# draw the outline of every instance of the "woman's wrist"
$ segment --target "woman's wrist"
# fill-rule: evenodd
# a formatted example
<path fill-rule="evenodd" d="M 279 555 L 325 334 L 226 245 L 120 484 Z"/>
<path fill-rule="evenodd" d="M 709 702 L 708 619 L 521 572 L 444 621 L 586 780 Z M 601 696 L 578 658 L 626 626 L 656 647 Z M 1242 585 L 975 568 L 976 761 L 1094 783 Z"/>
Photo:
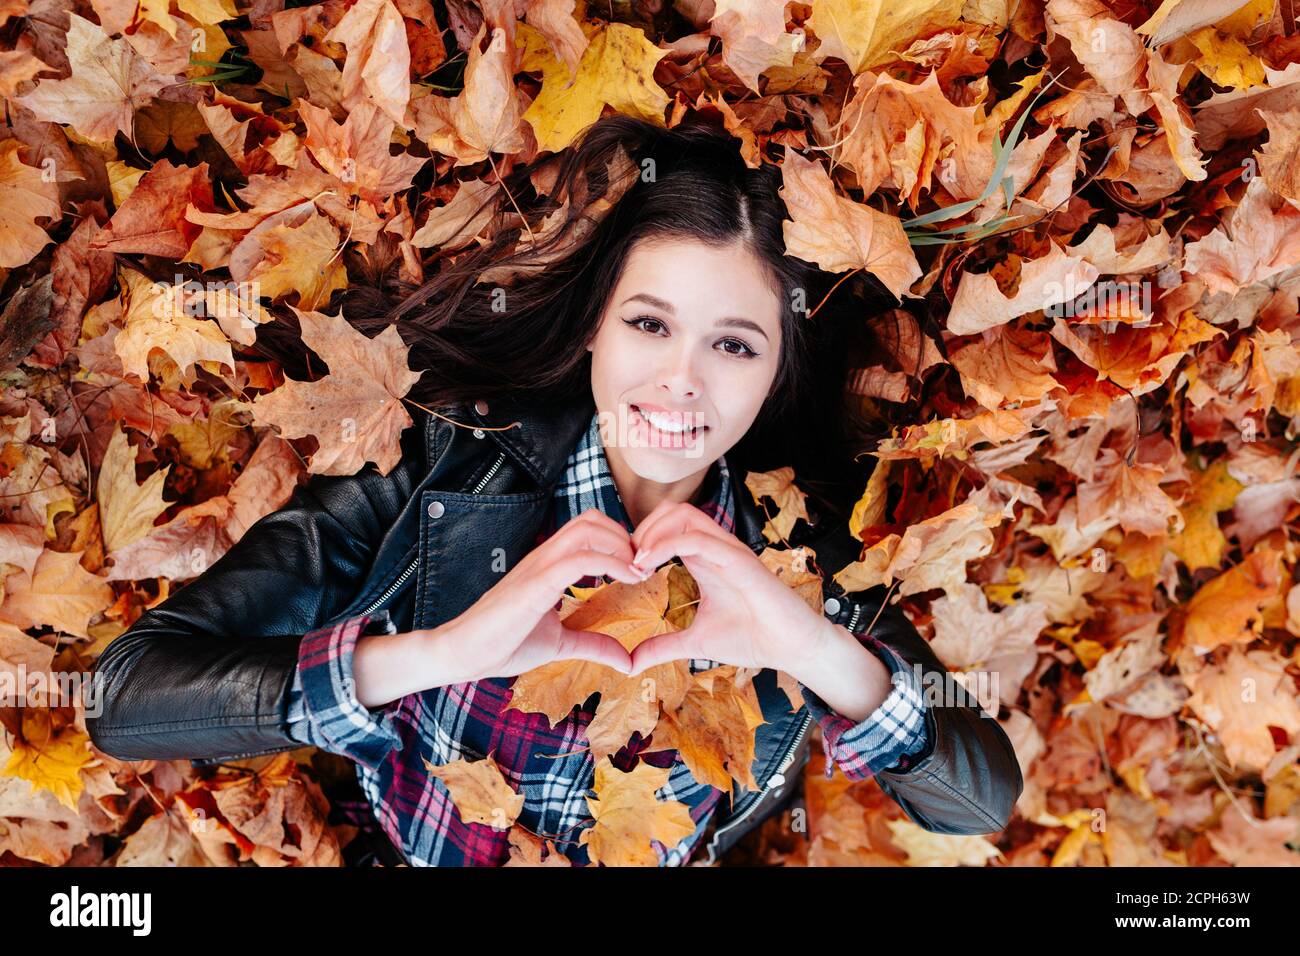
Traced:
<path fill-rule="evenodd" d="M 821 698 L 831 709 L 856 722 L 861 721 L 876 710 L 892 690 L 890 669 L 844 627 L 823 618 L 825 624 L 818 650 L 808 655 L 788 673 Z"/>
<path fill-rule="evenodd" d="M 444 653 L 447 646 L 445 631 L 448 625 L 396 634 L 375 634 L 359 638 L 354 649 L 352 662 L 354 689 L 358 702 L 368 708 L 378 708 L 408 695 L 456 682 Z"/>

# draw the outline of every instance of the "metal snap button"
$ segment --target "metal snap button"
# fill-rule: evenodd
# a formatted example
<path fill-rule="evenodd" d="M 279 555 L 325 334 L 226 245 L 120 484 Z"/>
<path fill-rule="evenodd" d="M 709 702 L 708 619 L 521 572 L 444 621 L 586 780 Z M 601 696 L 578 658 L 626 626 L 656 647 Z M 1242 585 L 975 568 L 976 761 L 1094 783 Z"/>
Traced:
<path fill-rule="evenodd" d="M 472 433 L 476 439 L 482 439 L 485 437 L 485 433 L 483 429 L 479 428 L 475 428 Z"/>
<path fill-rule="evenodd" d="M 431 518 L 439 518 L 445 513 L 445 505 L 441 501 L 435 500 L 428 504 L 427 512 Z"/>
<path fill-rule="evenodd" d="M 841 609 L 841 602 L 836 598 L 833 597 L 828 599 L 824 603 L 824 610 L 827 615 L 833 616 L 839 613 Z"/>
<path fill-rule="evenodd" d="M 480 399 L 475 401 L 474 408 L 479 415 L 484 416 L 488 414 L 489 406 L 485 400 Z"/>

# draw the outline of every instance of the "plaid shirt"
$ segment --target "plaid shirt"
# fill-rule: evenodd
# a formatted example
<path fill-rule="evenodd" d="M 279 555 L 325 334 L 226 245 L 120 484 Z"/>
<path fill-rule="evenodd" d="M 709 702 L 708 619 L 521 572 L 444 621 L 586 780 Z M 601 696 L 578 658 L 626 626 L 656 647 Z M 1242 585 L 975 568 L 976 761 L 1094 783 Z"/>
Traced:
<path fill-rule="evenodd" d="M 501 865 L 509 859 L 508 830 L 462 822 L 444 784 L 426 770 L 424 759 L 437 766 L 459 759 L 478 761 L 490 753 L 511 787 L 526 798 L 517 823 L 554 843 L 575 865 L 589 865 L 588 849 L 579 843 L 581 828 L 594 822 L 586 799 L 593 791 L 594 767 L 584 730 L 595 715 L 595 694 L 553 728 L 544 714 L 506 710 L 514 678 L 492 678 L 434 688 L 372 709 L 360 705 L 351 689 L 352 653 L 359 636 L 396 630 L 383 609 L 312 631 L 302 638 L 296 675 L 290 691 L 289 732 L 299 741 L 353 759 L 363 791 L 377 820 L 412 866 Z M 800 684 L 804 701 L 821 727 L 829 778 L 837 765 L 849 779 L 862 780 L 883 769 L 904 770 L 927 743 L 923 698 L 915 675 L 894 651 L 866 634 L 857 636 L 887 664 L 893 676 L 893 691 L 874 713 L 857 723 L 833 711 L 814 692 Z M 566 522 L 594 506 L 633 531 L 608 468 L 595 416 L 572 452 L 554 494 L 554 507 L 537 538 L 539 544 Z M 671 771 L 667 783 L 656 792 L 662 800 L 685 803 L 696 826 L 695 832 L 670 849 L 652 841 L 661 866 L 683 866 L 699 842 L 724 791 L 695 781 L 676 750 L 655 750 L 636 732 L 611 761 L 626 772 L 640 760 Z M 707 474 L 697 505 L 728 531 L 734 531 L 733 490 L 725 457 L 717 459 Z M 720 665 L 712 660 L 691 660 L 692 674 Z"/>

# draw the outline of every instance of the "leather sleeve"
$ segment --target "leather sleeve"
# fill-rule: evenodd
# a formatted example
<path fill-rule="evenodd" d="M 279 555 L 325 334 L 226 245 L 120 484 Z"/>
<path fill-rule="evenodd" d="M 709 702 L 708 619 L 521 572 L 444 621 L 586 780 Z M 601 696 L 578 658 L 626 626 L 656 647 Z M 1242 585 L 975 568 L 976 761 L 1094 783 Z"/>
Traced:
<path fill-rule="evenodd" d="M 93 670 L 94 705 L 86 708 L 86 726 L 96 748 L 119 759 L 225 758 L 302 746 L 288 730 L 288 702 L 303 637 L 343 612 L 364 584 L 378 544 L 423 476 L 425 435 L 421 418 L 403 433 L 403 456 L 386 477 L 371 462 L 353 476 L 314 476 L 297 487 L 286 505 L 255 522 L 233 547 L 194 580 L 182 585 L 105 647 Z"/>
<path fill-rule="evenodd" d="M 927 692 L 924 709 L 927 728 L 925 748 L 909 759 L 908 770 L 882 770 L 874 775 L 880 787 L 902 807 L 912 821 L 932 832 L 967 835 L 999 832 L 1008 825 L 1024 784 L 1018 759 L 1004 730 L 953 677 L 896 604 L 885 604 L 868 634 L 899 654 L 909 668 L 916 668 Z M 862 604 L 861 613 L 869 624 L 884 601 L 886 588 L 878 586 L 847 595 L 847 601 Z"/>

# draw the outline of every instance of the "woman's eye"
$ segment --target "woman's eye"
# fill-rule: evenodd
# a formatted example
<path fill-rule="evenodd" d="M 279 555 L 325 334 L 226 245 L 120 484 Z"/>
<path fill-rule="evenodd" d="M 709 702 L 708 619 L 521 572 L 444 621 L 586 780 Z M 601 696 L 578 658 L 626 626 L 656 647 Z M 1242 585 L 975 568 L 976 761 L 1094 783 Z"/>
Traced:
<path fill-rule="evenodd" d="M 648 331 L 652 334 L 656 334 L 654 330 L 648 330 L 639 323 L 648 322 L 656 326 L 663 326 L 659 319 L 647 316 L 639 316 L 628 320 L 624 320 L 627 325 L 644 331 Z"/>
<path fill-rule="evenodd" d="M 748 344 L 738 339 L 729 338 L 723 340 L 722 345 L 734 345 L 739 347 L 739 351 L 726 350 L 727 354 L 745 358 L 756 357 L 758 353 L 753 350 Z"/>
<path fill-rule="evenodd" d="M 728 355 L 747 359 L 757 357 L 758 353 L 744 341 L 736 338 L 725 338 L 719 344 L 723 347 L 723 351 Z M 659 335 L 664 326 L 662 320 L 649 316 L 638 316 L 624 321 L 629 326 L 652 335 Z M 650 323 L 649 329 L 642 323 Z"/>

